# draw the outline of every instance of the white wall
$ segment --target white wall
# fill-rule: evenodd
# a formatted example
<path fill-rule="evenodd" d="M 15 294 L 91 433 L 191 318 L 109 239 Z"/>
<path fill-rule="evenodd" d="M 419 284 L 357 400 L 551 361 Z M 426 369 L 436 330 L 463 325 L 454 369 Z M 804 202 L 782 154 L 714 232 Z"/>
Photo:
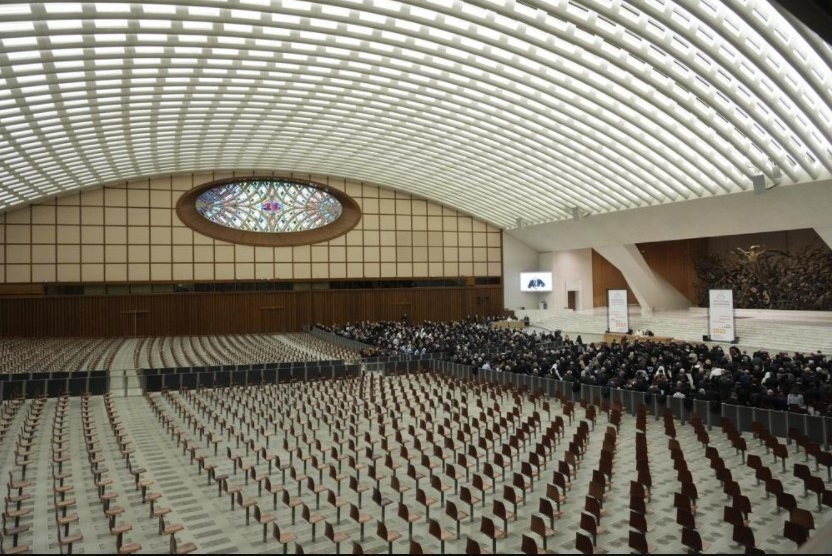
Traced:
<path fill-rule="evenodd" d="M 520 273 L 533 271 L 546 270 L 546 267 L 539 267 L 539 256 L 538 252 L 519 240 L 507 234 L 503 234 L 503 270 L 504 306 L 508 309 L 518 309 L 523 306 L 528 309 L 537 308 L 537 300 L 543 294 L 535 293 L 526 293 L 520 292 Z"/>
<path fill-rule="evenodd" d="M 592 256 L 591 249 L 573 249 L 550 253 L 554 284 L 550 309 L 561 310 L 567 307 L 567 291 L 572 290 L 578 291 L 578 311 L 592 309 L 593 298 L 592 279 Z"/>

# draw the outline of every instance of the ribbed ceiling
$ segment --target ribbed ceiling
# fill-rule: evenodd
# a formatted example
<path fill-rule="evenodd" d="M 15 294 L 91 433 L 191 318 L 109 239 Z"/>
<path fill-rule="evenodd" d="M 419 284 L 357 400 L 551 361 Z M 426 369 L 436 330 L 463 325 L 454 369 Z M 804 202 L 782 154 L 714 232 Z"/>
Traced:
<path fill-rule="evenodd" d="M 390 186 L 449 205 L 506 228 L 752 189 L 752 176 L 765 175 L 769 183 L 792 184 L 832 177 L 832 51 L 829 46 L 766 2 L 705 0 L 678 2 L 652 0 L 423 2 L 230 0 L 222 1 L 2 3 L 0 14 L 0 210 L 107 183 L 163 173 L 253 168 L 342 176 Z"/>

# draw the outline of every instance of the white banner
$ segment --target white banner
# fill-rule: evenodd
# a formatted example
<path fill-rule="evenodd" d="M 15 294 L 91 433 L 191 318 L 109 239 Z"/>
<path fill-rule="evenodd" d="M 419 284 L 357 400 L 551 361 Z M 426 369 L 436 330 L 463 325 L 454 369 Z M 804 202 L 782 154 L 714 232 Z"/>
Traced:
<path fill-rule="evenodd" d="M 734 315 L 733 294 L 733 290 L 719 290 L 713 289 L 709 291 L 709 336 L 712 341 L 732 342 L 736 339 L 734 323 Z"/>
<path fill-rule="evenodd" d="M 627 290 L 607 290 L 608 312 L 608 330 L 612 333 L 628 333 L 629 329 L 628 300 L 628 294 Z"/>

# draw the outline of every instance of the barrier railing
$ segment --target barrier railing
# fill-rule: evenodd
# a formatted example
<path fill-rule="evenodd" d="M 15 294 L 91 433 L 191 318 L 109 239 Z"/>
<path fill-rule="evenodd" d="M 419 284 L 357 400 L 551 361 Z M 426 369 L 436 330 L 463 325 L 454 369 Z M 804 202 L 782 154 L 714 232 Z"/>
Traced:
<path fill-rule="evenodd" d="M 143 369 L 138 371 L 139 382 L 143 391 L 160 391 L 164 388 L 175 389 L 186 387 L 192 389 L 203 387 L 225 387 L 233 385 L 245 386 L 294 381 L 305 381 L 323 379 L 332 379 L 359 376 L 362 367 L 357 364 L 348 364 L 342 361 L 286 362 L 285 363 L 173 368 Z"/>
<path fill-rule="evenodd" d="M 513 386 L 516 390 L 524 387 L 534 392 L 540 390 L 553 397 L 559 395 L 576 402 L 584 401 L 599 405 L 604 401 L 612 406 L 616 402 L 620 402 L 624 409 L 634 415 L 639 405 L 644 404 L 656 420 L 660 419 L 665 408 L 669 408 L 674 417 L 684 424 L 690 419 L 691 414 L 696 413 L 708 428 L 721 426 L 722 418 L 726 418 L 739 432 L 753 432 L 753 422 L 761 422 L 775 437 L 788 438 L 789 429 L 794 428 L 807 436 L 811 442 L 816 442 L 829 449 L 828 434 L 832 429 L 832 418 L 793 412 L 735 405 L 705 400 L 667 397 L 660 401 L 658 396 L 631 390 L 607 388 L 581 383 L 578 389 L 574 389 L 574 383 L 544 377 L 479 369 L 474 371 L 471 367 L 443 361 L 433 368 L 449 376 L 462 379 L 472 379 Z"/>
<path fill-rule="evenodd" d="M 0 400 L 6 400 L 19 397 L 32 398 L 44 395 L 48 397 L 57 397 L 65 393 L 75 397 L 86 392 L 99 395 L 109 391 L 109 372 L 102 370 L 97 371 L 57 372 L 20 373 L 0 374 Z"/>

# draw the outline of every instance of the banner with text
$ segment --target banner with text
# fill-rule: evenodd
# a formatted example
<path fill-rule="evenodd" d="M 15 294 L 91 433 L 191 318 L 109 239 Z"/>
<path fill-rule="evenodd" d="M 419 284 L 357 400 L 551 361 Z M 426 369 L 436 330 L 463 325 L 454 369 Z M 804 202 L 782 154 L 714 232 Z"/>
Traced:
<path fill-rule="evenodd" d="M 607 290 L 608 304 L 608 330 L 612 333 L 628 333 L 629 329 L 628 298 L 628 294 L 627 290 L 612 290 Z"/>
<path fill-rule="evenodd" d="M 734 313 L 733 294 L 732 290 L 713 289 L 709 291 L 709 334 L 711 341 L 717 341 L 732 342 L 736 340 L 735 330 Z"/>

